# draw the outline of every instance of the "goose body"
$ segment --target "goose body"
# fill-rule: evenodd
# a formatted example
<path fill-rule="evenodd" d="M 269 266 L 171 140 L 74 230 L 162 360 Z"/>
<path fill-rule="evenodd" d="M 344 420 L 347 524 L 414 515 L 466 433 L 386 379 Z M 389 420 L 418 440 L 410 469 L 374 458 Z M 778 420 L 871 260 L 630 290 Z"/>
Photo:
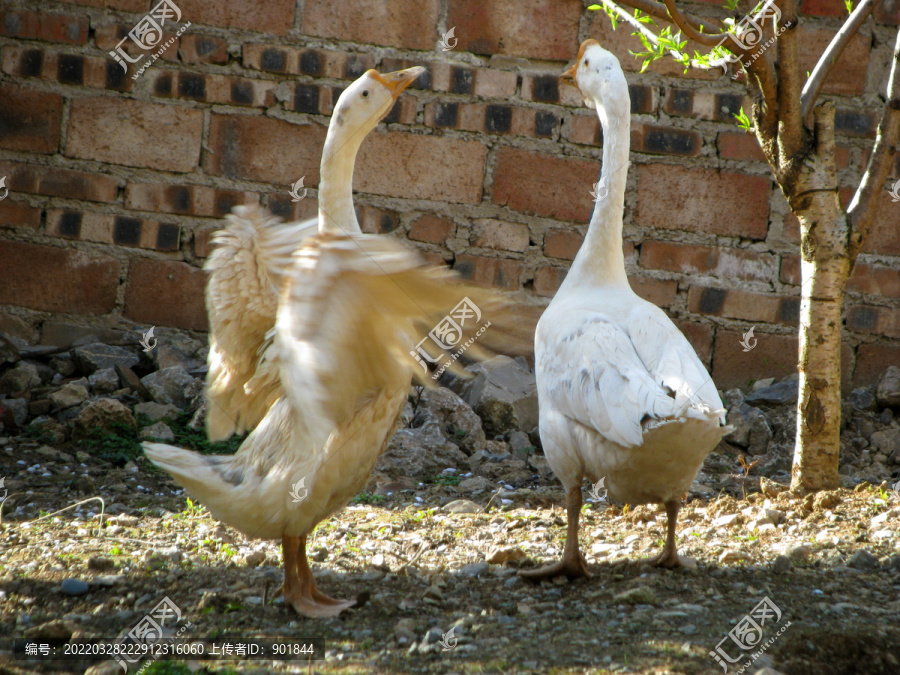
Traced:
<path fill-rule="evenodd" d="M 673 539 L 678 506 L 706 457 L 730 428 L 724 426 L 724 409 L 714 383 L 684 336 L 662 310 L 637 296 L 628 284 L 622 251 L 622 223 L 629 152 L 630 106 L 627 83 L 616 58 L 591 39 L 581 45 L 577 61 L 563 76 L 575 80 L 589 107 L 596 107 L 603 129 L 604 144 L 601 185 L 587 236 L 565 280 L 538 323 L 535 338 L 535 366 L 539 403 L 539 429 L 546 458 L 567 492 L 569 526 L 563 561 L 522 575 L 538 579 L 562 574 L 587 577 L 586 563 L 578 548 L 578 520 L 581 504 L 581 483 L 586 476 L 593 484 L 603 479 L 611 499 L 628 503 L 665 503 L 669 517 L 669 531 L 664 553 L 652 562 L 668 566 L 680 564 Z"/>

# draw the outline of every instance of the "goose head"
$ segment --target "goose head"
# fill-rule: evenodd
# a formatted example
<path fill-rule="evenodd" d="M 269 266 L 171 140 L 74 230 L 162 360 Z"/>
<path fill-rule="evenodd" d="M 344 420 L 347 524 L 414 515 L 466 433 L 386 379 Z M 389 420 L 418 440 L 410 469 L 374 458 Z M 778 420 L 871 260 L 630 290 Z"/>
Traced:
<path fill-rule="evenodd" d="M 425 68 L 418 66 L 383 74 L 371 68 L 345 89 L 339 98 L 334 109 L 335 121 L 339 129 L 343 129 L 362 132 L 363 136 L 374 128 L 389 112 L 402 91 L 410 85 L 421 73 L 425 72 Z"/>
<path fill-rule="evenodd" d="M 560 77 L 560 82 L 578 87 L 588 108 L 596 108 L 610 112 L 618 112 L 623 100 L 628 102 L 628 85 L 618 60 L 613 54 L 601 47 L 595 39 L 588 39 L 581 44 L 575 63 L 568 67 Z"/>

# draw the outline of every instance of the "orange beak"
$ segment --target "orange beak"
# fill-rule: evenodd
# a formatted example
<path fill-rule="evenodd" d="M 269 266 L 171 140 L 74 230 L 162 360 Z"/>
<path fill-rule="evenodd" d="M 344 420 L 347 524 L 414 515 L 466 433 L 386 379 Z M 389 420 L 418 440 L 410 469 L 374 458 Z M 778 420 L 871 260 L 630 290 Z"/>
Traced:
<path fill-rule="evenodd" d="M 559 82 L 562 84 L 566 84 L 577 88 L 576 78 L 576 74 L 578 62 L 577 61 L 563 71 L 559 77 Z"/>
<path fill-rule="evenodd" d="M 370 70 L 372 77 L 388 88 L 391 93 L 392 97 L 396 99 L 400 94 L 406 88 L 422 74 L 426 69 L 420 66 L 414 66 L 414 67 L 382 74 L 374 70 Z"/>

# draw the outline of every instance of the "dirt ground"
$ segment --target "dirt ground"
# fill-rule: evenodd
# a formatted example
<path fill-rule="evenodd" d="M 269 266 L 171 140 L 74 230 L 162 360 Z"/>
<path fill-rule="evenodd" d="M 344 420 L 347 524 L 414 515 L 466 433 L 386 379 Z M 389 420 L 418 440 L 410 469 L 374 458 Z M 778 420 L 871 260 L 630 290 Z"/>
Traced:
<path fill-rule="evenodd" d="M 144 673 L 232 672 L 379 673 L 724 673 L 711 654 L 718 646 L 732 657 L 739 651 L 727 634 L 766 598 L 781 612 L 746 640 L 758 650 L 778 634 L 744 673 L 768 667 L 787 674 L 900 673 L 900 495 L 886 483 L 795 498 L 768 481 L 735 473 L 730 490 L 703 497 L 692 494 L 679 519 L 679 550 L 699 561 L 695 570 L 660 571 L 634 561 L 655 552 L 662 543 L 666 516 L 656 507 L 625 508 L 600 502 L 584 506 L 581 539 L 592 579 L 531 585 L 516 577 L 517 569 L 553 560 L 561 553 L 565 530 L 561 488 L 551 477 L 500 495 L 491 491 L 472 498 L 480 513 L 448 513 L 441 507 L 461 498 L 453 476 L 440 476 L 416 488 L 387 495 L 363 493 L 340 515 L 322 523 L 311 538 L 310 553 L 321 589 L 334 596 L 367 598 L 365 604 L 335 619 L 314 622 L 271 600 L 281 580 L 280 550 L 275 542 L 250 541 L 218 523 L 145 460 L 100 459 L 80 446 L 57 445 L 56 453 L 22 436 L 0 447 L 0 475 L 7 477 L 0 535 L 0 634 L 5 637 L 114 637 L 128 631 L 166 595 L 181 609 L 185 637 L 279 637 L 324 639 L 326 658 L 316 661 L 155 661 Z M 122 672 L 108 662 L 30 662 L 0 651 L 0 673 L 81 672 L 95 663 L 94 673 Z M 92 500 L 54 516 L 42 517 L 99 493 L 104 498 L 105 528 L 98 528 L 100 501 Z M 82 596 L 63 593 L 64 579 L 88 582 Z M 729 669 L 732 674 L 754 657 L 748 655 Z"/>

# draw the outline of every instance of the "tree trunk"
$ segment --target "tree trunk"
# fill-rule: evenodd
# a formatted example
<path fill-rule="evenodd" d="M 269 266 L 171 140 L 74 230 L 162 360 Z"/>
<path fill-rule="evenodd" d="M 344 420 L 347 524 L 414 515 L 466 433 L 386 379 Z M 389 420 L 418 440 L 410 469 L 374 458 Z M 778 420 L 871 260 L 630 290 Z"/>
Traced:
<path fill-rule="evenodd" d="M 799 172 L 789 198 L 792 210 L 801 223 L 801 271 L 802 279 L 799 336 L 799 390 L 795 452 L 792 470 L 792 489 L 802 492 L 838 488 L 841 408 L 841 359 L 842 299 L 850 270 L 849 247 L 849 223 L 839 200 L 834 159 L 834 104 L 826 102 L 815 109 L 814 152 Z"/>

